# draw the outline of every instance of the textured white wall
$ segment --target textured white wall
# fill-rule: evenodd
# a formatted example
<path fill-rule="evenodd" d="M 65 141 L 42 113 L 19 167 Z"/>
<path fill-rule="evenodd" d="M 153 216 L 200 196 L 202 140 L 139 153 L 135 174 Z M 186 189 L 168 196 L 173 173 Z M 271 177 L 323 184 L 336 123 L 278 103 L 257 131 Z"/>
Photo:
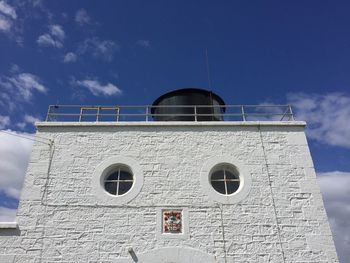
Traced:
<path fill-rule="evenodd" d="M 48 170 L 50 150 L 48 145 L 35 143 L 17 216 L 19 230 L 0 230 L 0 262 L 119 262 L 134 262 L 127 251 L 132 246 L 141 263 L 143 257 L 150 260 L 151 250 L 158 251 L 154 253 L 159 261 L 160 248 L 187 248 L 207 254 L 209 259 L 213 257 L 224 263 L 225 255 L 228 262 L 338 262 L 321 195 L 317 184 L 313 165 L 305 137 L 303 123 L 297 122 L 276 125 L 272 123 L 248 123 L 170 124 L 139 124 L 127 123 L 102 126 L 98 124 L 70 126 L 58 123 L 50 125 L 39 124 L 38 136 L 54 139 L 53 156 L 49 175 Z M 252 178 L 251 190 L 247 197 L 234 205 L 215 203 L 202 189 L 200 181 L 200 171 L 207 161 L 216 156 L 231 156 L 245 166 Z M 101 203 L 94 193 L 92 184 L 94 171 L 103 161 L 114 156 L 124 156 L 137 161 L 143 172 L 143 185 L 139 194 L 126 204 L 116 204 L 107 200 Z M 189 237 L 184 239 L 159 238 L 157 212 L 160 208 L 179 207 L 185 208 L 188 212 Z"/>

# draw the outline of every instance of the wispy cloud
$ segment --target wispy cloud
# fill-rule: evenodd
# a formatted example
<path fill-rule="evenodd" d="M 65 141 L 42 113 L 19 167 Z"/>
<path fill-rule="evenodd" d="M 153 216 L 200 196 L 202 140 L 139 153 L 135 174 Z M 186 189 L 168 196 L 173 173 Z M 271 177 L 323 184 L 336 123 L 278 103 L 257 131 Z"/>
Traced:
<path fill-rule="evenodd" d="M 10 19 L 9 21 L 9 19 L 5 17 L 0 14 L 0 31 L 7 32 L 11 29 L 12 23 Z"/>
<path fill-rule="evenodd" d="M 56 37 L 60 40 L 62 41 L 65 37 L 65 33 L 60 25 L 51 25 L 50 27 L 50 31 L 51 35 Z"/>
<path fill-rule="evenodd" d="M 20 137 L 12 136 L 6 133 L 0 132 L 0 191 L 3 192 L 10 197 L 17 198 L 18 200 L 20 193 L 25 173 L 28 163 L 31 150 L 33 144 L 31 140 L 25 139 Z M 13 132 L 15 131 L 7 131 L 14 135 L 25 135 L 29 136 L 32 134 Z"/>
<path fill-rule="evenodd" d="M 81 26 L 86 25 L 84 24 L 89 24 L 91 21 L 91 19 L 86 10 L 82 8 L 83 9 L 79 9 L 76 13 L 75 17 L 75 21 Z"/>
<path fill-rule="evenodd" d="M 16 64 L 12 63 L 14 64 L 11 64 L 10 68 L 10 72 L 13 73 L 19 73 L 21 71 L 20 67 Z"/>
<path fill-rule="evenodd" d="M 23 121 L 21 122 L 16 123 L 16 126 L 21 129 L 25 129 L 28 125 L 29 123 L 29 125 L 33 125 L 37 122 L 42 120 L 41 119 L 37 117 L 27 114 L 25 114 L 23 118 Z"/>
<path fill-rule="evenodd" d="M 58 48 L 62 48 L 63 46 L 62 42 L 55 40 L 51 35 L 47 34 L 43 34 L 38 37 L 37 42 L 40 46 L 45 46 L 49 47 L 50 46 Z"/>
<path fill-rule="evenodd" d="M 15 9 L 15 8 L 8 4 L 4 1 L 0 1 L 0 31 L 6 32 L 10 32 L 11 26 L 12 28 L 13 22 L 17 19 L 17 15 Z"/>
<path fill-rule="evenodd" d="M 135 43 L 139 46 L 145 48 L 151 48 L 151 42 L 148 40 L 139 40 Z"/>
<path fill-rule="evenodd" d="M 350 244 L 350 220 L 349 222 L 350 214 L 350 172 L 331 171 L 333 172 L 321 173 L 317 177 L 323 196 L 325 206 L 331 227 L 339 258 L 341 262 L 346 262 L 350 257 L 350 252 L 349 248 Z"/>
<path fill-rule="evenodd" d="M 71 52 L 70 52 L 66 54 L 65 55 L 63 59 L 64 64 L 65 63 L 69 63 L 76 62 L 77 60 L 77 55 L 75 53 Z"/>
<path fill-rule="evenodd" d="M 10 111 L 14 109 L 19 102 L 31 102 L 35 92 L 42 93 L 46 93 L 48 89 L 44 85 L 41 79 L 37 76 L 33 74 L 29 73 L 16 73 L 9 76 L 0 76 L 0 105 Z"/>
<path fill-rule="evenodd" d="M 33 91 L 37 91 L 43 93 L 45 93 L 47 90 L 38 76 L 34 75 L 30 73 L 21 73 L 11 77 L 7 78 L 7 83 L 6 81 L 5 85 L 14 89 L 18 91 L 20 96 L 22 96 L 24 101 L 30 101 L 33 95 Z"/>
<path fill-rule="evenodd" d="M 49 47 L 62 48 L 63 46 L 63 42 L 65 37 L 65 33 L 61 25 L 50 25 L 49 28 L 49 32 L 39 36 L 37 40 L 38 45 L 43 46 Z"/>
<path fill-rule="evenodd" d="M 38 122 L 41 121 L 40 118 L 30 115 L 25 114 L 24 119 L 25 122 L 33 125 L 36 123 L 34 122 Z"/>
<path fill-rule="evenodd" d="M 0 12 L 12 18 L 13 19 L 17 19 L 17 15 L 15 10 L 14 7 L 11 6 L 4 1 L 0 1 Z"/>
<path fill-rule="evenodd" d="M 288 100 L 293 106 L 297 119 L 306 121 L 308 125 L 306 130 L 308 137 L 324 144 L 343 147 L 350 148 L 350 96 L 340 93 L 331 93 L 323 95 L 313 94 L 297 93 L 297 94 L 288 94 Z"/>
<path fill-rule="evenodd" d="M 37 117 L 31 115 L 25 114 L 24 118 L 23 116 L 23 121 L 18 123 L 16 123 L 16 126 L 21 129 L 24 129 L 29 125 L 27 124 L 32 125 L 34 126 L 35 122 L 37 122 L 41 121 L 41 119 Z"/>
<path fill-rule="evenodd" d="M 89 90 L 93 95 L 97 96 L 101 96 L 101 95 L 105 96 L 118 95 L 119 95 L 123 92 L 117 86 L 111 83 L 103 84 L 98 81 L 99 80 L 93 79 L 84 79 L 86 80 L 81 80 L 75 81 L 75 85 L 83 87 Z"/>
<path fill-rule="evenodd" d="M 0 129 L 3 129 L 10 125 L 10 117 L 8 116 L 0 115 Z"/>
<path fill-rule="evenodd" d="M 115 51 L 116 51 L 120 50 L 120 46 L 113 41 L 109 40 L 101 40 L 96 37 L 92 37 L 94 38 L 89 38 L 84 41 L 80 46 L 77 51 L 81 54 L 92 54 L 92 56 L 99 58 L 101 58 L 107 61 L 112 61 Z"/>

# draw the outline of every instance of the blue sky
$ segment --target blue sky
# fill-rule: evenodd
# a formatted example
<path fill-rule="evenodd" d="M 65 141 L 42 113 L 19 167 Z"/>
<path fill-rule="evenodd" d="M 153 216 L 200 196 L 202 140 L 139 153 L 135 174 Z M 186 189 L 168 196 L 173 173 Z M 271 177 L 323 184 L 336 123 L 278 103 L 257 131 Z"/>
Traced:
<path fill-rule="evenodd" d="M 350 186 L 350 15 L 350 1 L 134 1 L 33 1 L 0 1 L 0 128 L 18 135 L 29 135 L 34 132 L 33 122 L 44 118 L 49 104 L 65 104 L 140 105 L 149 104 L 162 93 L 174 89 L 188 87 L 208 88 L 204 49 L 208 49 L 213 91 L 223 97 L 228 104 L 292 103 L 299 119 L 308 121 L 307 135 L 324 197 L 339 255 L 344 260 L 350 253 L 350 224 L 345 221 L 350 215 L 350 193 L 343 186 Z M 31 145 L 19 139 L 8 139 L 8 135 L 1 134 L 0 153 L 14 152 L 12 156 L 24 151 L 21 168 L 0 168 L 0 179 L 4 186 L 0 191 L 0 205 L 8 209 L 16 208 L 23 175 L 14 176 L 24 171 Z M 3 178 L 13 172 L 15 181 Z M 331 183 L 333 192 L 327 189 Z"/>

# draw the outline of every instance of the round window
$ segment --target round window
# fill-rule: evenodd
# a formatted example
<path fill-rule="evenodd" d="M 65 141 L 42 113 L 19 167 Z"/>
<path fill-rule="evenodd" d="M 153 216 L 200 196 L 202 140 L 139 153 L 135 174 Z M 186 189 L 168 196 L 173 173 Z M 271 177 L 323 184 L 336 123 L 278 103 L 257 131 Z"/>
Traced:
<path fill-rule="evenodd" d="M 134 180 L 132 172 L 129 167 L 120 166 L 116 166 L 118 167 L 113 167 L 107 174 L 104 179 L 104 187 L 107 192 L 113 195 L 118 195 L 116 196 L 122 195 L 126 193 L 132 188 Z"/>
<path fill-rule="evenodd" d="M 225 164 L 218 164 L 211 170 L 210 175 L 210 183 L 213 188 L 218 192 L 221 194 L 226 195 L 230 195 L 234 193 L 239 189 L 240 183 L 240 179 L 238 171 L 233 165 Z"/>

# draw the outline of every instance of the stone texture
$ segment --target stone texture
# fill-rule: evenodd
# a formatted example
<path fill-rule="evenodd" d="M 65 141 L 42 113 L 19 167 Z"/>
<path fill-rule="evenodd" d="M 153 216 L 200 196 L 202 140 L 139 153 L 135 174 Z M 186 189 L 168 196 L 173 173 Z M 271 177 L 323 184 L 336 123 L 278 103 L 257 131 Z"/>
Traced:
<path fill-rule="evenodd" d="M 136 254 L 150 262 L 152 255 L 151 251 L 158 251 L 154 256 L 184 248 L 201 252 L 199 258 L 204 258 L 203 253 L 219 262 L 233 262 L 294 262 L 338 262 L 331 234 L 302 125 L 290 122 L 285 125 L 263 125 L 251 123 L 247 125 L 196 124 L 120 125 L 71 125 L 67 124 L 39 125 L 38 136 L 53 139 L 53 149 L 45 144 L 35 142 L 17 215 L 18 228 L 14 230 L 0 230 L 0 262 L 135 262 L 127 251 L 131 246 Z M 125 156 L 138 161 L 144 173 L 143 188 L 134 199 L 122 205 L 98 202 L 92 191 L 92 175 L 95 169 L 103 160 L 114 156 Z M 252 186 L 249 195 L 237 204 L 227 205 L 214 202 L 200 187 L 200 171 L 206 160 L 220 155 L 232 156 L 245 165 L 252 176 Z M 157 238 L 157 210 L 169 207 L 185 207 L 188 211 L 189 237 L 184 239 Z M 51 165 L 49 170 L 49 154 L 53 152 Z M 185 255 L 187 250 L 180 252 L 170 252 Z M 203 262 L 195 259 L 190 262 Z M 161 248 L 179 248 L 163 250 Z"/>

